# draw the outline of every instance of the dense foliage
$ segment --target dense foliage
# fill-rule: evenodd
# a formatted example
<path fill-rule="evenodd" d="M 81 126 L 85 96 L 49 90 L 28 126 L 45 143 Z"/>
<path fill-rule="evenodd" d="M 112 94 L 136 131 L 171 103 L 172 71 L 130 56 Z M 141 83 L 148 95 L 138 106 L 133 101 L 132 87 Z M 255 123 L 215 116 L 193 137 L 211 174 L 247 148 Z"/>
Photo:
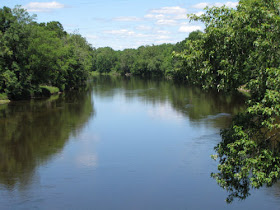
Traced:
<path fill-rule="evenodd" d="M 19 7 L 12 9 L 6 7 L 0 8 L 0 94 L 4 93 L 8 94 L 11 99 L 29 98 L 40 91 L 39 87 L 41 84 L 59 87 L 60 90 L 69 89 L 83 83 L 87 78 L 92 65 L 91 58 L 92 49 L 85 39 L 78 34 L 67 34 L 60 23 L 55 21 L 47 23 L 38 23 L 34 21 L 35 17 L 30 15 L 23 9 Z"/>
<path fill-rule="evenodd" d="M 121 74 L 131 74 L 145 76 L 163 76 L 167 72 L 171 70 L 172 68 L 171 62 L 172 58 L 171 54 L 173 50 L 173 45 L 169 44 L 162 44 L 164 45 L 152 46 L 142 46 L 137 49 L 126 49 L 122 51 L 115 51 L 109 47 L 97 49 L 95 52 L 93 69 L 101 73 L 106 73 L 113 72 Z"/>
<path fill-rule="evenodd" d="M 171 77 L 175 79 L 185 80 L 185 75 L 181 73 L 182 71 L 181 64 L 181 60 L 172 57 L 172 52 L 175 51 L 179 52 L 183 50 L 188 39 L 189 40 L 197 40 L 203 32 L 195 31 L 190 34 L 188 38 L 176 44 L 166 44 L 147 46 L 142 46 L 137 49 L 126 49 L 122 51 L 115 51 L 109 47 L 95 49 L 93 55 L 93 71 L 101 73 L 108 73 L 112 72 L 124 75 L 126 74 L 130 74 L 142 76 L 153 76 L 160 77 L 164 76 Z"/>
<path fill-rule="evenodd" d="M 258 188 L 264 185 L 270 186 L 280 178 L 280 155 L 279 151 L 280 123 L 280 57 L 280 0 L 241 0 L 236 10 L 224 7 L 218 7 L 206 8 L 206 13 L 199 17 L 194 15 L 190 16 L 192 20 L 198 20 L 204 22 L 206 27 L 205 33 L 201 34 L 201 38 L 194 41 L 187 41 L 185 51 L 174 55 L 183 61 L 183 67 L 189 83 L 200 85 L 205 88 L 213 88 L 226 91 L 236 89 L 241 86 L 245 86 L 250 91 L 251 97 L 246 111 L 237 115 L 234 119 L 231 127 L 221 132 L 222 142 L 215 147 L 218 154 L 212 157 L 220 161 L 218 168 L 219 172 L 211 174 L 223 188 L 227 189 L 230 193 L 227 201 L 231 202 L 235 197 L 243 199 L 249 195 L 250 188 Z"/>

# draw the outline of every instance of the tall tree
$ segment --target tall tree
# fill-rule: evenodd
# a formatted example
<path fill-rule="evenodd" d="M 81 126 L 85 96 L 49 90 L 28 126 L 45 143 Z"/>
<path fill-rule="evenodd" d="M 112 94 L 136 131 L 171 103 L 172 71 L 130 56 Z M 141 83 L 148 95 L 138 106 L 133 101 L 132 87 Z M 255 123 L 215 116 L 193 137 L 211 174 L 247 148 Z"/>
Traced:
<path fill-rule="evenodd" d="M 0 64 L 0 93 L 7 93 L 11 99 L 29 98 L 33 96 L 36 92 L 40 91 L 39 86 L 43 84 L 58 86 L 62 90 L 80 85 L 87 80 L 88 73 L 91 68 L 92 62 L 91 63 L 92 48 L 83 37 L 77 34 L 66 34 L 61 23 L 54 21 L 47 23 L 35 23 L 35 16 L 30 16 L 25 10 L 19 7 L 12 9 L 4 7 L 0 11 Z"/>
<path fill-rule="evenodd" d="M 211 174 L 223 188 L 227 189 L 230 193 L 227 201 L 231 202 L 235 197 L 242 199 L 248 197 L 250 188 L 258 188 L 264 185 L 270 186 L 280 178 L 280 146 L 280 82 L 280 62 L 279 58 L 280 50 L 280 9 L 280 0 L 241 0 L 236 10 L 224 7 L 207 8 L 205 15 L 199 16 L 190 16 L 194 20 L 200 20 L 205 23 L 206 29 L 201 40 L 187 42 L 187 48 L 184 53 L 178 54 L 184 61 L 189 74 L 194 82 L 201 83 L 205 88 L 213 87 L 222 90 L 236 89 L 241 85 L 246 85 L 251 94 L 247 110 L 234 118 L 231 127 L 222 131 L 222 142 L 216 146 L 217 155 L 212 157 L 219 160 L 219 172 Z M 190 65 L 197 63 L 194 67 Z M 195 74 L 197 79 L 193 79 Z"/>

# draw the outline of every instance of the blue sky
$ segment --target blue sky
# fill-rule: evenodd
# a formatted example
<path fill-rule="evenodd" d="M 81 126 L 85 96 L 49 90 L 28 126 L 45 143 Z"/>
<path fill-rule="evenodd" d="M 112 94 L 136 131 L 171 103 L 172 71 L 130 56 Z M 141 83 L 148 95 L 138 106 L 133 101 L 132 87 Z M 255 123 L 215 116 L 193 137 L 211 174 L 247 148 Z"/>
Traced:
<path fill-rule="evenodd" d="M 85 37 L 91 45 L 95 48 L 109 46 L 116 50 L 121 50 L 127 48 L 136 48 L 142 45 L 147 45 L 167 43 L 175 43 L 182 40 L 187 37 L 190 32 L 198 29 L 203 30 L 203 24 L 196 22 L 190 24 L 186 15 L 192 13 L 202 14 L 204 6 L 221 6 L 224 4 L 230 7 L 235 7 L 238 1 L 218 0 L 148 0 L 57 0 L 53 1 L 43 0 L 37 0 L 33 1 L 27 0 L 1 0 L 0 7 L 7 6 L 12 8 L 16 5 L 22 5 L 31 14 L 37 14 L 37 22 L 60 21 L 63 25 L 65 30 L 70 33 L 78 31 L 81 35 Z"/>

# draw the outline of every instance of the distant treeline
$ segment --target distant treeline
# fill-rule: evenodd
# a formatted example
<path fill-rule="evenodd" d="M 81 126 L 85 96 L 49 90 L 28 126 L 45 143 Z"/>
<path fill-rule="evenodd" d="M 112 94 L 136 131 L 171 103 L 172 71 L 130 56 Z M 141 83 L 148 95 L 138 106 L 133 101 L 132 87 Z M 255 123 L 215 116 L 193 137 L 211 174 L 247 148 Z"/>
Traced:
<path fill-rule="evenodd" d="M 182 41 L 175 44 L 166 44 L 147 46 L 142 46 L 136 49 L 126 49 L 122 51 L 116 51 L 109 47 L 99 48 L 93 51 L 93 71 L 101 73 L 109 73 L 111 72 L 123 75 L 128 74 L 143 76 L 153 76 L 160 77 L 164 76 L 169 77 L 180 80 L 185 80 L 187 76 L 181 73 L 182 62 L 181 59 L 174 58 L 172 55 L 173 51 L 179 52 L 183 51 L 185 47 L 186 42 L 190 40 L 195 40 L 201 37 L 202 32 L 198 31 L 193 31 L 195 32 L 190 33 L 189 37 Z"/>
<path fill-rule="evenodd" d="M 6 95 L 11 99 L 16 99 L 29 98 L 33 96 L 40 95 L 42 91 L 40 85 L 56 86 L 62 91 L 83 84 L 87 79 L 92 66 L 92 48 L 82 36 L 78 34 L 69 34 L 65 32 L 62 25 L 58 22 L 54 21 L 47 23 L 38 23 L 34 20 L 35 16 L 30 16 L 25 10 L 19 7 L 12 8 L 4 7 L 0 9 L 0 96 Z"/>

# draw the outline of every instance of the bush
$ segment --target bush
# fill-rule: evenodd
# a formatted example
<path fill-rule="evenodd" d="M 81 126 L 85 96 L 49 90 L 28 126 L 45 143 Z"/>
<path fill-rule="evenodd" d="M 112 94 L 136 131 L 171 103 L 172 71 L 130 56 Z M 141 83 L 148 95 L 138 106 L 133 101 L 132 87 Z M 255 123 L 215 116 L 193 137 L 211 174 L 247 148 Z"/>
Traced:
<path fill-rule="evenodd" d="M 41 89 L 40 93 L 41 91 L 42 96 L 51 96 L 51 95 L 59 93 L 59 88 L 51 86 L 40 86 L 40 91 Z"/>

